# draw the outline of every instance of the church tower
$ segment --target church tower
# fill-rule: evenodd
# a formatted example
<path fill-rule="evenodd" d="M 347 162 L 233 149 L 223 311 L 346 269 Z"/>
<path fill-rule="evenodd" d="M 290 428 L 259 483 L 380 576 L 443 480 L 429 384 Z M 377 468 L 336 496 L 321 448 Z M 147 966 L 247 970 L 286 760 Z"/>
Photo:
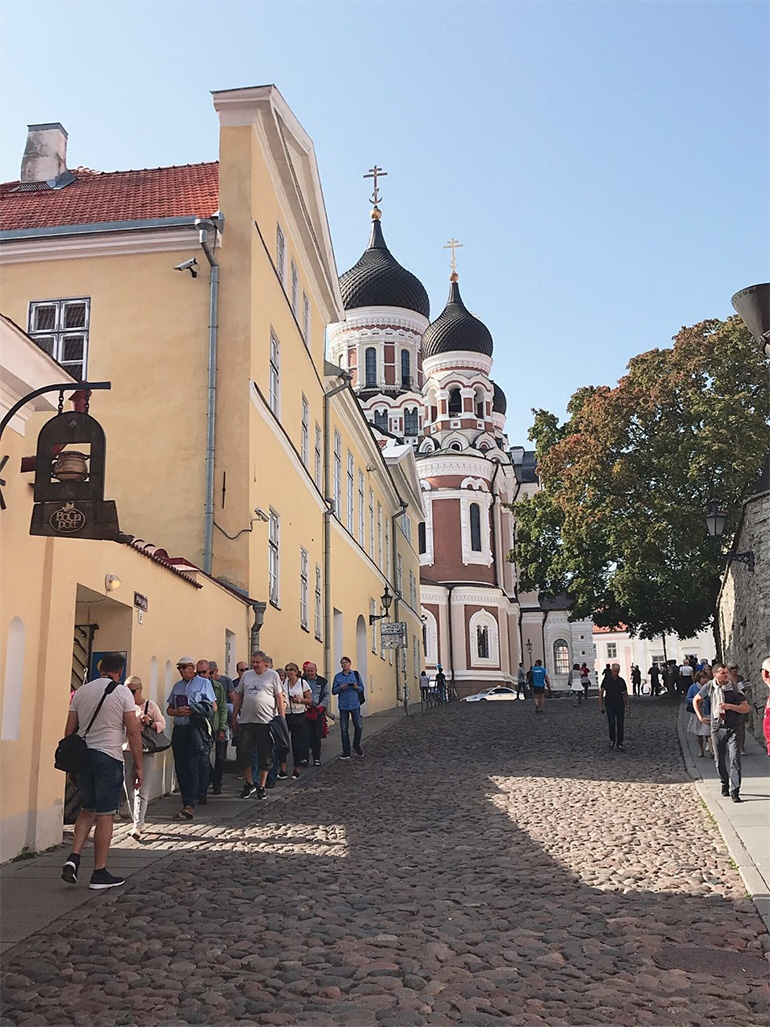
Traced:
<path fill-rule="evenodd" d="M 388 249 L 382 229 L 378 178 L 388 174 L 375 166 L 367 177 L 374 178 L 369 245 L 357 263 L 339 278 L 346 315 L 345 321 L 328 326 L 329 360 L 353 374 L 352 386 L 368 419 L 378 428 L 416 446 L 422 432 L 422 398 L 423 374 L 421 348 L 422 336 L 429 323 L 430 307 L 427 293 L 421 282 L 398 262 Z"/>

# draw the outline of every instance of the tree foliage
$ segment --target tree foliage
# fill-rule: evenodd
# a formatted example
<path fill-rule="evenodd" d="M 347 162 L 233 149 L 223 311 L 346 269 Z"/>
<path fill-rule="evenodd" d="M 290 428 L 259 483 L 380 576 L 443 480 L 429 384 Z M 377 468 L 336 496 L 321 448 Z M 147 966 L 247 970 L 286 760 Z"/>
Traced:
<path fill-rule="evenodd" d="M 515 558 L 520 570 L 521 587 L 552 595 L 567 592 L 574 602 L 573 617 L 591 616 L 599 626 L 624 625 L 646 638 L 669 632 L 687 638 L 706 626 L 712 613 L 726 546 L 731 542 L 743 498 L 753 490 L 770 444 L 768 363 L 741 320 L 734 316 L 726 321 L 710 320 L 679 331 L 672 348 L 656 349 L 633 358 L 617 387 L 583 387 L 572 396 L 564 425 L 550 412 L 537 410 L 529 438 L 535 442 L 541 490 L 516 506 L 517 529 Z M 728 518 L 721 547 L 708 537 L 704 520 L 711 497 L 719 498 Z"/>

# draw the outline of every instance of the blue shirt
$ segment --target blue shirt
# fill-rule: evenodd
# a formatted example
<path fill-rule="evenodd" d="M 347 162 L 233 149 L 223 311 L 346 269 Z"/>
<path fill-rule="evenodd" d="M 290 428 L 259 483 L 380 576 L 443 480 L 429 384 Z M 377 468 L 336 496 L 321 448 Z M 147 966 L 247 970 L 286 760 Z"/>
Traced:
<path fill-rule="evenodd" d="M 346 674 L 341 672 L 336 674 L 333 681 L 332 693 L 338 696 L 339 709 L 351 711 L 360 709 L 359 691 L 357 687 L 359 681 L 358 676 L 356 671 L 352 670 Z M 341 689 L 343 685 L 350 686 L 343 691 Z"/>
<path fill-rule="evenodd" d="M 214 704 L 216 700 L 214 691 L 209 680 L 197 675 L 190 681 L 179 680 L 173 687 L 168 699 L 167 706 L 176 707 L 175 696 L 185 696 L 188 701 L 181 705 L 188 705 L 192 702 L 197 702 L 204 697 Z M 187 716 L 174 717 L 174 724 L 180 726 L 189 725 L 191 719 Z"/>
<path fill-rule="evenodd" d="M 546 688 L 546 682 L 545 680 L 547 673 L 545 666 L 533 666 L 531 673 L 532 675 L 532 688 Z"/>
<path fill-rule="evenodd" d="M 311 680 L 308 677 L 303 679 L 305 684 L 311 691 L 313 705 L 322 705 L 326 706 L 328 703 L 328 687 L 327 680 L 320 675 L 316 675 L 315 679 Z"/>

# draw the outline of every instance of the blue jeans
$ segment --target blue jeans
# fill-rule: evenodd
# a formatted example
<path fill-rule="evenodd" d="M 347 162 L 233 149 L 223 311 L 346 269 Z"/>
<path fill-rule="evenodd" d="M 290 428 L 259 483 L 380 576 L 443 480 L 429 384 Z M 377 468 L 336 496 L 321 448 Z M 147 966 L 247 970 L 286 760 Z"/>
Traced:
<path fill-rule="evenodd" d="M 343 751 L 343 755 L 349 756 L 351 749 L 349 731 L 349 718 L 352 718 L 354 727 L 353 749 L 357 751 L 361 747 L 362 731 L 363 725 L 360 707 L 353 710 L 340 709 L 340 723 Z"/>
<path fill-rule="evenodd" d="M 208 753 L 199 753 L 193 743 L 192 728 L 188 725 L 175 725 L 172 734 L 172 747 L 175 769 L 181 795 L 183 806 L 195 807 L 198 796 L 205 793 L 208 787 L 210 762 Z"/>

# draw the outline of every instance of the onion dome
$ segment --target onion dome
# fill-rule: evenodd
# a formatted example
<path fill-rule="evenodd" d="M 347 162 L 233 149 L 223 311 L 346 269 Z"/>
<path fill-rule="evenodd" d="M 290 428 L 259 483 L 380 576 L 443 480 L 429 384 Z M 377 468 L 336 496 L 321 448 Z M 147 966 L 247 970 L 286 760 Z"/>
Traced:
<path fill-rule="evenodd" d="M 380 223 L 381 212 L 376 206 L 372 212 L 372 227 L 369 245 L 357 263 L 340 277 L 339 282 L 345 310 L 373 306 L 387 306 L 403 308 L 430 317 L 429 299 L 426 290 L 417 278 L 398 263 L 387 248 Z"/>
<path fill-rule="evenodd" d="M 422 346 L 424 359 L 448 352 L 476 352 L 491 357 L 493 350 L 493 342 L 491 334 L 485 325 L 468 311 L 461 298 L 456 273 L 450 277 L 451 284 L 448 301 L 442 313 L 429 325 L 424 334 Z"/>
<path fill-rule="evenodd" d="M 507 399 L 502 389 L 494 382 L 492 382 L 493 388 L 493 402 L 492 409 L 493 413 L 505 414 L 507 410 Z"/>

